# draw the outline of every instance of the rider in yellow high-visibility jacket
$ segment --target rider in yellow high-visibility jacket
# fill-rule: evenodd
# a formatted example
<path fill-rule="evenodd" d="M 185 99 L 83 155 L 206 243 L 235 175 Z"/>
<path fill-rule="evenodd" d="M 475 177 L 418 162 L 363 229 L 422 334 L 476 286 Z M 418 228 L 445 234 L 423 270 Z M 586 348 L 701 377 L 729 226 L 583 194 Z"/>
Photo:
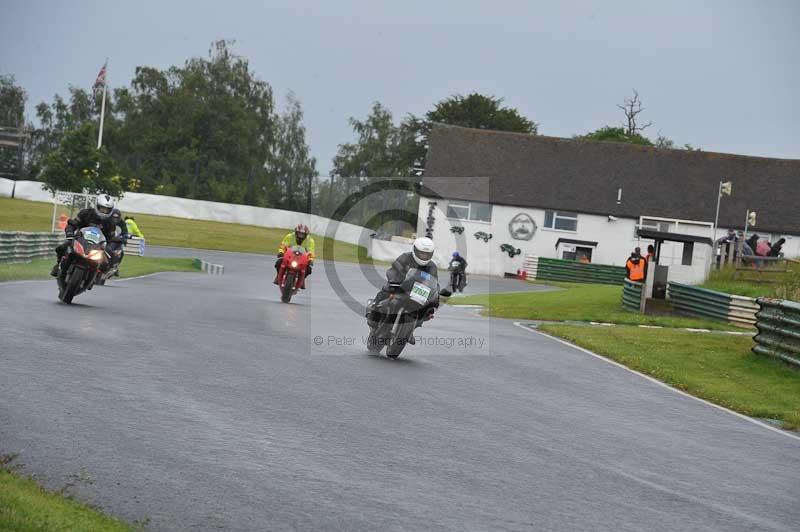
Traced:
<path fill-rule="evenodd" d="M 275 264 L 276 272 L 279 271 L 283 256 L 287 249 L 297 245 L 303 246 L 309 254 L 309 260 L 306 272 L 306 277 L 312 273 L 312 265 L 315 258 L 315 243 L 313 237 L 309 236 L 309 227 L 303 224 L 299 224 L 294 231 L 287 234 L 281 242 L 278 249 L 278 255 Z M 275 282 L 277 285 L 277 277 Z"/>

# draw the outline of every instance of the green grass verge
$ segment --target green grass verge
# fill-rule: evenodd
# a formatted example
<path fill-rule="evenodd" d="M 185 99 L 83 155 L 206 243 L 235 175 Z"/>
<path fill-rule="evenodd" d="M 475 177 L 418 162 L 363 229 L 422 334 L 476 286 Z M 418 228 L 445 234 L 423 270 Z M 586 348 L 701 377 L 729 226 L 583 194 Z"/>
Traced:
<path fill-rule="evenodd" d="M 165 271 L 199 271 L 192 258 L 159 258 L 132 256 L 125 256 L 120 271 L 120 278 L 132 277 Z M 55 261 L 55 257 L 51 259 L 36 259 L 29 263 L 15 264 L 0 264 L 0 282 L 18 280 L 24 280 L 47 279 L 51 278 L 49 273 Z"/>
<path fill-rule="evenodd" d="M 451 298 L 449 304 L 475 304 L 485 306 L 483 314 L 495 317 L 528 320 L 561 321 L 593 321 L 637 325 L 641 324 L 674 327 L 708 328 L 723 330 L 736 329 L 730 324 L 699 319 L 667 316 L 646 315 L 625 311 L 621 308 L 622 287 L 609 285 L 570 283 L 551 283 L 563 290 L 543 292 L 526 292 L 486 294 Z"/>
<path fill-rule="evenodd" d="M 0 469 L 0 530 L 19 532 L 70 531 L 95 532 L 128 532 L 135 529 L 118 519 L 104 515 L 82 503 L 45 490 L 30 479 L 23 478 L 5 469 Z"/>
<path fill-rule="evenodd" d="M 781 420 L 785 429 L 800 430 L 800 373 L 781 362 L 754 354 L 750 350 L 754 342 L 751 337 L 695 333 L 685 331 L 661 329 L 657 330 L 626 326 L 606 327 L 602 328 L 560 324 L 547 324 L 540 327 L 542 331 L 565 339 L 696 396 L 749 416 Z"/>
<path fill-rule="evenodd" d="M 134 216 L 139 227 L 145 236 L 147 243 L 153 245 L 271 254 L 275 254 L 280 242 L 291 228 L 268 228 L 246 225 L 131 213 L 126 213 Z M 11 231 L 49 231 L 52 223 L 53 204 L 6 198 L 0 198 L 0 230 Z M 325 238 L 314 234 L 317 256 L 322 259 L 350 262 L 368 262 L 366 248 L 335 240 L 329 253 L 325 253 Z M 303 216 L 299 213 L 298 220 Z"/>
<path fill-rule="evenodd" d="M 777 274 L 773 273 L 762 273 L 766 279 L 778 281 L 774 283 L 759 283 L 752 280 L 741 279 L 742 276 L 752 279 L 759 275 L 756 270 L 741 272 L 738 279 L 734 278 L 736 270 L 732 267 L 712 271 L 707 281 L 699 286 L 712 290 L 755 298 L 760 297 L 772 297 L 800 301 L 800 265 L 794 264 L 788 268 L 792 273 Z"/>

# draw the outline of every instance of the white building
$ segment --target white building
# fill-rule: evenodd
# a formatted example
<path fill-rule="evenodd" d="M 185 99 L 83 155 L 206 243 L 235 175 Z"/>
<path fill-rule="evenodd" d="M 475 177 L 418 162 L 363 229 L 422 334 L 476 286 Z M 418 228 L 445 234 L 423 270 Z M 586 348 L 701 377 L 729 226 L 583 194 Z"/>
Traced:
<path fill-rule="evenodd" d="M 758 212 L 755 232 L 773 243 L 783 236 L 785 256 L 800 256 L 800 160 L 780 160 L 696 151 L 668 150 L 619 143 L 576 140 L 437 125 L 432 132 L 419 204 L 418 235 L 430 235 L 437 244 L 436 262 L 445 266 L 452 250 L 459 250 L 469 262 L 468 272 L 496 275 L 522 270 L 525 254 L 622 266 L 635 246 L 645 250 L 653 241 L 638 238 L 637 226 L 695 237 L 693 242 L 664 242 L 658 264 L 669 266 L 669 279 L 694 283 L 703 280 L 711 260 L 711 241 L 725 234 L 728 228 L 743 229 L 747 210 Z M 717 233 L 712 236 L 719 182 L 732 181 L 734 194 L 722 198 Z M 396 245 L 375 242 L 372 253 L 380 259 L 396 254 Z"/>

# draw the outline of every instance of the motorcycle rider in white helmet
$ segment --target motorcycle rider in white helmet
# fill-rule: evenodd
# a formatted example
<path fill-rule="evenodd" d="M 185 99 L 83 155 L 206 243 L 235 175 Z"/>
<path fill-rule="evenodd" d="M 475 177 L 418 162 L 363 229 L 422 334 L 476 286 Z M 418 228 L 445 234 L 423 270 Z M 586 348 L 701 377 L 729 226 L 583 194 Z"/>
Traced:
<path fill-rule="evenodd" d="M 112 251 L 121 248 L 128 237 L 127 227 L 119 210 L 115 208 L 115 199 L 108 194 L 101 194 L 96 197 L 96 202 L 94 207 L 81 210 L 75 218 L 68 220 L 65 229 L 66 240 L 56 248 L 57 261 L 50 273 L 53 277 L 58 276 L 62 260 L 76 231 L 84 227 L 93 226 L 100 228 L 106 238 L 109 253 L 113 256 Z M 105 269 L 107 270 L 109 264 L 105 263 Z M 117 236 L 117 229 L 121 231 Z M 121 254 L 119 260 L 121 261 Z"/>
<path fill-rule="evenodd" d="M 373 321 L 377 321 L 378 317 L 372 315 L 374 307 L 389 296 L 395 289 L 393 285 L 398 285 L 402 283 L 410 269 L 415 268 L 428 273 L 438 280 L 438 269 L 433 260 L 435 245 L 431 238 L 421 237 L 413 241 L 412 250 L 397 257 L 386 273 L 387 283 L 377 294 L 372 305 L 368 310 L 368 315 Z M 440 305 L 438 300 L 428 309 L 431 313 Z"/>

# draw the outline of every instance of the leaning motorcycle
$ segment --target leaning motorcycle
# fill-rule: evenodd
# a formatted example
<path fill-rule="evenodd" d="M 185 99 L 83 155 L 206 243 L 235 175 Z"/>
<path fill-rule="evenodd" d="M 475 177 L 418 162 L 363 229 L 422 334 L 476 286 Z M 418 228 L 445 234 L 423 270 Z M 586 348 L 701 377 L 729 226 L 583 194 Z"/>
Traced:
<path fill-rule="evenodd" d="M 57 279 L 59 290 L 59 298 L 62 302 L 70 304 L 75 296 L 93 287 L 99 271 L 107 259 L 106 248 L 106 238 L 98 227 L 86 227 L 80 229 L 71 241 L 64 258 L 59 265 L 59 272 Z"/>
<path fill-rule="evenodd" d="M 281 295 L 281 301 L 285 303 L 289 303 L 292 297 L 300 289 L 305 287 L 305 277 L 310 258 L 307 250 L 302 246 L 297 245 L 290 248 L 285 251 L 279 269 L 277 276 L 277 280 Z"/>
<path fill-rule="evenodd" d="M 450 275 L 450 290 L 453 292 L 463 292 L 463 290 L 466 285 L 466 274 L 460 261 L 452 260 L 449 265 Z"/>
<path fill-rule="evenodd" d="M 379 353 L 385 346 L 387 358 L 396 359 L 408 343 L 414 343 L 413 333 L 417 326 L 433 317 L 433 309 L 431 305 L 437 301 L 439 296 L 447 297 L 452 294 L 447 290 L 440 291 L 437 278 L 419 269 L 410 269 L 402 283 L 390 283 L 389 287 L 394 291 L 388 297 L 376 305 L 373 300 L 368 300 L 366 310 L 367 320 L 370 330 L 367 345 L 369 351 Z"/>

